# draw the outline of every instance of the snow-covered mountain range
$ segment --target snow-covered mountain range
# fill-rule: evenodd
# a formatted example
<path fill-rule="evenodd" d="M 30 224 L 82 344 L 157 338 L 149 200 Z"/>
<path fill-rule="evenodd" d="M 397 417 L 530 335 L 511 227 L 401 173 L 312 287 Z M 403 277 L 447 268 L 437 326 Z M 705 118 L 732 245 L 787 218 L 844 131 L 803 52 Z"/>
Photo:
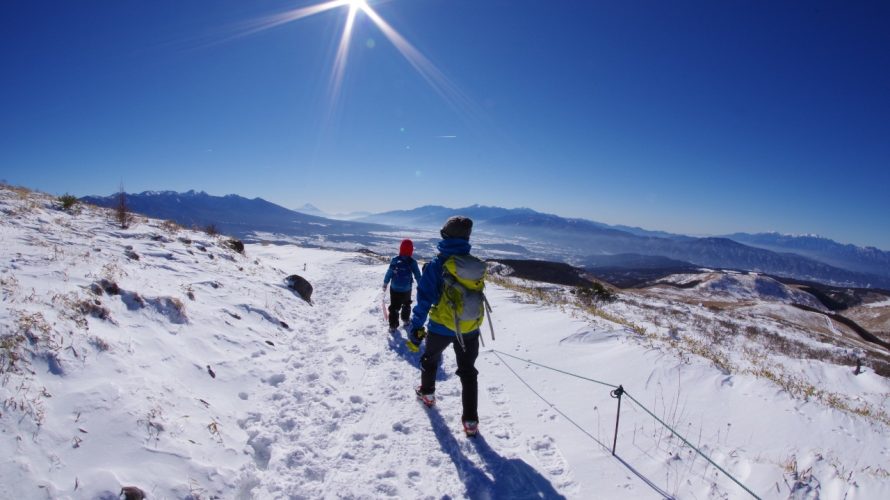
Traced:
<path fill-rule="evenodd" d="M 890 253 L 873 247 L 862 247 L 850 244 L 842 244 L 821 236 L 811 235 L 789 235 L 774 232 L 753 234 L 745 233 L 734 233 L 725 237 L 747 245 L 772 250 L 778 252 L 791 252 L 810 257 L 832 265 L 856 271 L 885 277 L 890 276 Z"/>
<path fill-rule="evenodd" d="M 463 214 L 473 218 L 479 228 L 504 237 L 517 238 L 537 243 L 537 257 L 564 260 L 574 264 L 597 268 L 604 257 L 631 254 L 665 258 L 701 266 L 758 271 L 777 275 L 853 286 L 890 288 L 890 265 L 879 273 L 874 271 L 881 268 L 874 259 L 863 260 L 862 255 L 872 255 L 869 251 L 861 254 L 848 253 L 845 258 L 835 255 L 831 259 L 821 260 L 827 254 L 812 252 L 797 254 L 792 247 L 766 249 L 758 245 L 750 246 L 729 238 L 719 237 L 696 238 L 623 226 L 612 226 L 583 219 L 564 218 L 556 215 L 537 212 L 527 208 L 511 209 L 475 205 L 457 209 L 438 206 L 426 206 L 411 210 L 388 212 L 360 219 L 363 221 L 433 229 L 450 215 Z M 890 261 L 890 253 L 885 253 Z"/>
<path fill-rule="evenodd" d="M 50 196 L 0 185 L 0 400 L 1 485 L 7 498 L 113 499 L 124 486 L 139 487 L 150 499 L 386 498 L 889 498 L 890 385 L 886 350 L 865 340 L 808 294 L 761 275 L 712 271 L 675 275 L 645 289 L 620 291 L 614 303 L 589 303 L 576 287 L 525 280 L 504 264 L 493 265 L 487 288 L 496 335 L 479 354 L 481 436 L 468 440 L 460 430 L 460 388 L 452 355 L 445 355 L 434 410 L 418 404 L 412 390 L 419 380 L 418 357 L 404 348 L 405 331 L 389 334 L 383 319 L 381 285 L 388 258 L 371 252 L 249 242 L 241 252 L 227 237 L 186 229 L 166 221 L 139 217 L 121 229 L 113 211 L 80 204 L 66 209 Z M 286 286 L 285 277 L 297 272 L 314 287 L 310 305 Z M 886 325 L 890 299 L 876 297 L 860 308 L 876 314 L 875 325 Z"/>
<path fill-rule="evenodd" d="M 281 233 L 294 236 L 319 235 L 334 236 L 346 236 L 353 240 L 360 240 L 373 231 L 385 229 L 379 225 L 330 219 L 293 211 L 259 198 L 249 199 L 236 195 L 214 196 L 202 191 L 191 190 L 183 193 L 171 191 L 149 191 L 136 194 L 125 193 L 125 202 L 131 211 L 160 219 L 173 221 L 185 227 L 203 228 L 212 225 L 224 233 L 244 237 L 256 232 Z M 114 209 L 119 203 L 120 197 L 119 193 L 106 196 L 89 196 L 81 198 L 83 202 Z"/>
<path fill-rule="evenodd" d="M 674 260 L 700 266 L 755 271 L 793 278 L 848 286 L 890 288 L 890 253 L 837 244 L 829 251 L 815 251 L 805 246 L 775 243 L 767 244 L 760 239 L 749 245 L 742 235 L 734 235 L 737 239 L 719 237 L 697 238 L 622 226 L 611 226 L 597 222 L 542 213 L 526 208 L 510 209 L 478 205 L 455 209 L 432 205 L 409 210 L 386 212 L 348 221 L 330 219 L 289 210 L 260 199 L 249 200 L 235 195 L 219 197 L 200 192 L 190 191 L 186 193 L 152 192 L 126 195 L 133 210 L 154 217 L 173 220 L 187 226 L 217 225 L 222 231 L 253 240 L 258 232 L 279 242 L 298 236 L 304 243 L 310 237 L 325 235 L 329 240 L 358 241 L 369 247 L 392 245 L 392 239 L 400 236 L 425 237 L 418 230 L 425 231 L 434 239 L 435 233 L 448 216 L 460 214 L 474 218 L 477 233 L 490 235 L 489 242 L 509 251 L 518 257 L 558 260 L 580 266 L 599 267 L 605 256 L 613 263 L 619 262 L 613 256 L 631 254 Z M 118 194 L 105 197 L 87 197 L 82 200 L 112 208 L 118 203 Z"/>

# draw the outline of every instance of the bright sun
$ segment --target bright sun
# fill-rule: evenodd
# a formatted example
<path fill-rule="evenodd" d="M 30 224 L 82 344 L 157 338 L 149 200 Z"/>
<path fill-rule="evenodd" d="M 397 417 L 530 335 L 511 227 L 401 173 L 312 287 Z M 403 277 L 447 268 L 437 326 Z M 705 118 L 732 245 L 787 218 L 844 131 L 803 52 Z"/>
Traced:
<path fill-rule="evenodd" d="M 428 84 L 455 107 L 467 109 L 474 107 L 469 99 L 428 59 L 400 34 L 369 5 L 368 0 L 322 0 L 321 2 L 275 14 L 248 23 L 240 35 L 249 35 L 325 12 L 344 7 L 348 7 L 333 66 L 330 84 L 331 100 L 333 104 L 340 91 L 349 51 L 350 43 L 357 16 L 360 12 L 375 25 Z"/>

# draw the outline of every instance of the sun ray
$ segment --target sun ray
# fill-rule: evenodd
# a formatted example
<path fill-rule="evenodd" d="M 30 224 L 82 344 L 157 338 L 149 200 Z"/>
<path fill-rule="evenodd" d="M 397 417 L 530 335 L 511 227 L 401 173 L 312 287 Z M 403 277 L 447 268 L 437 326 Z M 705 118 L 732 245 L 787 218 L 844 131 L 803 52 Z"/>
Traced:
<path fill-rule="evenodd" d="M 210 46 L 257 34 L 298 20 L 343 7 L 348 8 L 343 29 L 337 47 L 331 71 L 328 89 L 330 102 L 326 122 L 330 121 L 333 117 L 343 89 L 343 84 L 354 30 L 359 12 L 364 13 L 418 73 L 447 104 L 473 122 L 484 121 L 484 115 L 474 101 L 470 98 L 425 56 L 374 10 L 366 0 L 328 0 L 313 5 L 297 8 L 247 21 L 233 26 L 227 30 L 228 35 L 203 45 Z"/>
<path fill-rule="evenodd" d="M 447 102 L 458 110 L 469 115 L 477 115 L 476 107 L 472 100 L 465 95 L 454 83 L 426 57 L 400 34 L 374 10 L 367 5 L 363 11 L 387 38 L 433 89 L 443 97 Z"/>
<path fill-rule="evenodd" d="M 331 96 L 334 101 L 339 94 L 348 55 L 351 38 L 356 16 L 359 8 L 355 3 L 351 3 L 335 59 L 334 66 L 331 77 Z"/>
<path fill-rule="evenodd" d="M 330 0 L 318 4 L 289 10 L 285 12 L 269 15 L 248 21 L 236 24 L 227 30 L 230 34 L 220 39 L 216 39 L 211 42 L 204 44 L 204 46 L 213 46 L 249 36 L 295 21 L 341 7 L 353 5 L 350 0 Z"/>

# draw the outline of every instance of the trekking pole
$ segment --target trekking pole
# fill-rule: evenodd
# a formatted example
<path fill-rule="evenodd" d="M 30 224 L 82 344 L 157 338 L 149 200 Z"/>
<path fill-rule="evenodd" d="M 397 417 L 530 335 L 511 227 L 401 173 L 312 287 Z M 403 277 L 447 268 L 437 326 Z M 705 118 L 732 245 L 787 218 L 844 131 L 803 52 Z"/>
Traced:
<path fill-rule="evenodd" d="M 619 385 L 617 389 L 610 391 L 611 397 L 618 399 L 615 428 L 613 442 L 612 453 L 613 457 L 615 454 L 619 424 L 620 414 L 621 401 L 621 397 L 624 393 L 623 385 Z"/>
<path fill-rule="evenodd" d="M 491 320 L 491 315 L 492 309 L 486 297 L 483 292 L 482 298 L 485 309 L 487 313 L 487 321 L 490 328 L 492 341 L 496 340 L 495 339 L 493 324 Z M 480 337 L 481 339 L 481 332 Z"/>

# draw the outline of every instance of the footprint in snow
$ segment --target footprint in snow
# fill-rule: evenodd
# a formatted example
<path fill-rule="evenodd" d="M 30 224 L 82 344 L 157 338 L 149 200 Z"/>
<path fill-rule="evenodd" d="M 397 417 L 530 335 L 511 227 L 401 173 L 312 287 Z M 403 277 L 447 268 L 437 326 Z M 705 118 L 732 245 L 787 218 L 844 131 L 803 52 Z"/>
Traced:
<path fill-rule="evenodd" d="M 509 401 L 505 394 L 503 386 L 491 386 L 487 388 L 491 401 L 497 405 L 503 405 L 508 403 Z"/>
<path fill-rule="evenodd" d="M 556 445 L 555 441 L 549 436 L 545 435 L 540 437 L 533 437 L 529 439 L 528 444 L 529 451 L 533 454 L 546 472 L 552 476 L 564 476 L 567 472 L 567 463 Z"/>
<path fill-rule="evenodd" d="M 247 444 L 251 446 L 254 451 L 253 457 L 256 464 L 260 469 L 267 469 L 271 456 L 271 445 L 274 441 L 271 437 L 255 434 L 248 440 Z"/>
<path fill-rule="evenodd" d="M 410 427 L 404 422 L 397 422 L 392 425 L 392 429 L 396 432 L 404 434 L 409 434 L 412 432 Z"/>

